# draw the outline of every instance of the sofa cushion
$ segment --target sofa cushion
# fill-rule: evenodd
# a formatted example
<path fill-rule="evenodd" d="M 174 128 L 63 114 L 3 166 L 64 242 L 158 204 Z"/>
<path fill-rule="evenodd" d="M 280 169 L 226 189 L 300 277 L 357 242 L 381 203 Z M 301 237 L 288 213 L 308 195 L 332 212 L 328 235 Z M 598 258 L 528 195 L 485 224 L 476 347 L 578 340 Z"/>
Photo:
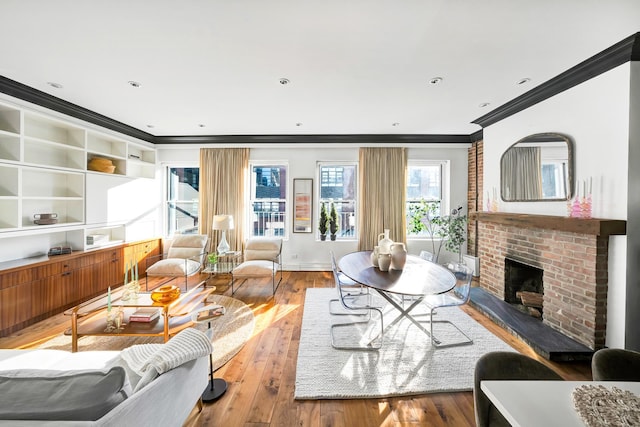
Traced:
<path fill-rule="evenodd" d="M 250 261 L 246 261 L 241 264 L 237 267 L 233 269 L 233 274 L 236 276 L 258 276 L 273 275 L 278 269 L 278 265 L 271 261 L 257 260 L 252 260 Z"/>
<path fill-rule="evenodd" d="M 10 370 L 0 372 L 0 390 L 4 390 L 0 405 L 0 419 L 11 420 L 97 420 L 128 397 L 125 370 L 118 365 L 106 370 L 81 370 L 69 371 L 30 369 Z"/>

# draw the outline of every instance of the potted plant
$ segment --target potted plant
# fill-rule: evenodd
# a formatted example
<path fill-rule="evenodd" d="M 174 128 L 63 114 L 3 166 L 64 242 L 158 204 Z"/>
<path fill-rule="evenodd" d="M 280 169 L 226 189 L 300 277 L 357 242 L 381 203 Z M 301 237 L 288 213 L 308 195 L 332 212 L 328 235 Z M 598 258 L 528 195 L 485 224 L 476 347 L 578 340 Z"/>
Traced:
<path fill-rule="evenodd" d="M 408 228 L 409 233 L 418 233 L 424 231 L 428 234 L 431 240 L 434 259 L 437 262 L 443 247 L 450 252 L 458 254 L 459 258 L 459 262 L 462 262 L 462 256 L 461 249 L 462 245 L 465 241 L 466 223 L 467 219 L 466 215 L 462 215 L 462 206 L 452 210 L 451 214 L 443 216 L 438 215 L 438 210 L 439 206 L 438 202 L 429 202 L 422 200 L 419 204 L 415 204 L 409 207 Z"/>
<path fill-rule="evenodd" d="M 217 265 L 218 257 L 218 256 L 216 252 L 213 252 L 208 254 L 208 258 L 209 264 L 213 267 L 216 263 Z"/>
<path fill-rule="evenodd" d="M 337 217 L 337 213 L 335 209 L 334 203 L 331 203 L 330 213 L 329 218 L 329 230 L 331 234 L 331 240 L 334 241 L 336 240 L 336 233 L 338 229 Z"/>
<path fill-rule="evenodd" d="M 320 233 L 320 238 L 321 242 L 326 240 L 326 236 L 328 224 L 328 217 L 326 207 L 324 203 L 322 203 L 321 206 L 320 213 L 319 224 L 318 228 Z"/>

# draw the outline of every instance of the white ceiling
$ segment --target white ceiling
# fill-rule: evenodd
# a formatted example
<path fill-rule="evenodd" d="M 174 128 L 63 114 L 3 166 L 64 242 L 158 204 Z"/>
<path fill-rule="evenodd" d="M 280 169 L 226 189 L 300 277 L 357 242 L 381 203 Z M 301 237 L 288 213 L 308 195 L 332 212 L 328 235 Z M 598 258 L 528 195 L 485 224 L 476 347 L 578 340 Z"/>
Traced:
<path fill-rule="evenodd" d="M 0 0 L 0 75 L 27 85 L 157 136 L 179 135 L 320 134 L 469 134 L 481 129 L 470 122 L 640 30 L 640 0 L 169 0 Z M 57 82 L 64 87 L 56 90 L 46 82 Z M 438 85 L 428 83 L 434 77 L 444 78 Z M 515 83 L 525 77 L 532 80 L 523 86 Z M 281 77 L 290 78 L 290 85 L 280 85 Z M 141 82 L 135 89 L 127 81 Z"/>

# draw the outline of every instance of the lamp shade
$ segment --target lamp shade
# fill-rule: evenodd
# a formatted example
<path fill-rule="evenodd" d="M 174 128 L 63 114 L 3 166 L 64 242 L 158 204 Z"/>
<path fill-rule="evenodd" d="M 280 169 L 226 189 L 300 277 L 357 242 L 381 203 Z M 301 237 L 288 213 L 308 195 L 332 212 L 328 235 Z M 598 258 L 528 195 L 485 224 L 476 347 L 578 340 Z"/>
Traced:
<path fill-rule="evenodd" d="M 232 215 L 215 215 L 213 219 L 213 223 L 212 228 L 214 230 L 229 230 L 234 229 L 234 223 Z"/>

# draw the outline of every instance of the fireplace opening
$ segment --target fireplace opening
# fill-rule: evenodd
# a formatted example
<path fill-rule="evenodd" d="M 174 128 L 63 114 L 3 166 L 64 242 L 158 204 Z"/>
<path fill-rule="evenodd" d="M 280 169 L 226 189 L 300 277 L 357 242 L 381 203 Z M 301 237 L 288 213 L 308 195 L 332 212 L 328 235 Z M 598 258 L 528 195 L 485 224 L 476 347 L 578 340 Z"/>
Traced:
<path fill-rule="evenodd" d="M 543 270 L 538 268 L 507 257 L 505 260 L 505 279 L 504 300 L 524 312 L 534 317 L 542 319 L 543 313 Z"/>

